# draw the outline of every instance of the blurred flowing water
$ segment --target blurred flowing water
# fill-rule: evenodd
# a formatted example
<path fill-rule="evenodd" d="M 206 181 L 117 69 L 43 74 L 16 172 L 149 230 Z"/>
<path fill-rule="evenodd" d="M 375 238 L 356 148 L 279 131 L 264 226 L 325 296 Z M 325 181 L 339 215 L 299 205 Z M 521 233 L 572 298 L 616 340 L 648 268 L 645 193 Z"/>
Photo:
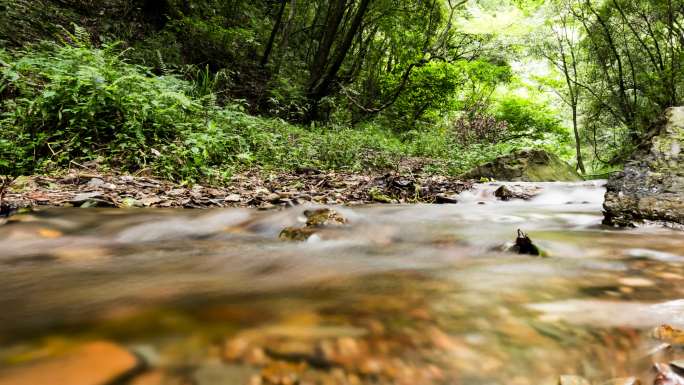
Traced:
<path fill-rule="evenodd" d="M 542 189 L 542 193 L 530 201 L 497 201 L 493 193 L 500 184 L 484 184 L 462 194 L 457 205 L 383 205 L 335 209 L 349 220 L 350 225 L 325 229 L 303 243 L 279 241 L 278 234 L 284 227 L 304 225 L 303 206 L 282 211 L 226 210 L 191 211 L 147 210 L 52 209 L 16 216 L 0 228 L 0 367 L 20 364 L 54 348 L 104 338 L 153 356 L 151 366 L 201 385 L 222 383 L 197 380 L 192 373 L 210 362 L 244 366 L 258 374 L 277 363 L 298 366 L 296 383 L 451 384 L 556 384 L 559 374 L 579 374 L 598 381 L 647 373 L 654 358 L 649 352 L 657 343 L 648 336 L 651 329 L 664 323 L 684 328 L 684 233 L 659 227 L 619 230 L 601 227 L 604 182 L 517 184 Z M 521 256 L 502 251 L 514 239 L 518 228 L 526 232 L 549 257 Z M 355 346 L 346 355 L 339 346 Z M 262 376 L 261 383 L 278 383 Z M 262 356 L 249 358 L 256 348 Z"/>

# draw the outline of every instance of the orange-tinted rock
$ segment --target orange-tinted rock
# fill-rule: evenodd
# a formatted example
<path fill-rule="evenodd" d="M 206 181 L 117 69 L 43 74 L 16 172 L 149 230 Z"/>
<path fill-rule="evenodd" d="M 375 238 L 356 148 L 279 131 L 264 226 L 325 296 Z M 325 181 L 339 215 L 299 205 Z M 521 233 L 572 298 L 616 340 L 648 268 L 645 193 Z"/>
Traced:
<path fill-rule="evenodd" d="M 656 339 L 672 344 L 677 345 L 684 345 L 684 331 L 673 327 L 669 325 L 662 325 L 652 330 L 652 336 Z"/>
<path fill-rule="evenodd" d="M 236 361 L 243 357 L 246 353 L 249 347 L 249 341 L 245 338 L 234 338 L 229 340 L 225 343 L 223 352 L 223 356 L 228 362 Z"/>
<path fill-rule="evenodd" d="M 0 385 L 46 385 L 50 384 L 61 385 L 104 385 L 114 381 L 114 380 L 139 368 L 140 363 L 135 356 L 120 346 L 110 342 L 100 341 L 86 344 L 60 356 L 49 358 L 6 370 L 0 371 Z"/>
<path fill-rule="evenodd" d="M 165 377 L 163 372 L 157 370 L 144 373 L 134 378 L 128 385 L 168 385 L 168 381 L 166 381 Z"/>

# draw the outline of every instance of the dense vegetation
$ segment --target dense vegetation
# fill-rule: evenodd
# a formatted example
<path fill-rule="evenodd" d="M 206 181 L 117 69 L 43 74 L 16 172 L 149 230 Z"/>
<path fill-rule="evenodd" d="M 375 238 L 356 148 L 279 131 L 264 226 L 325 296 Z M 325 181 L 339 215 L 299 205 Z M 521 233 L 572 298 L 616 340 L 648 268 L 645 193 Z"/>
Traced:
<path fill-rule="evenodd" d="M 595 174 L 618 166 L 635 147 L 664 108 L 682 103 L 684 82 L 684 2 L 680 0 L 608 0 L 597 2 L 578 0 L 477 1 L 455 0 L 223 0 L 3 0 L 0 6 L 0 175 L 55 171 L 79 162 L 96 161 L 100 166 L 135 171 L 149 169 L 159 175 L 183 181 L 207 180 L 218 183 L 234 172 L 246 168 L 292 169 L 302 167 L 355 170 L 392 168 L 403 157 L 428 157 L 428 171 L 457 174 L 477 163 L 522 147 L 543 147 L 575 162 L 580 170 Z"/>

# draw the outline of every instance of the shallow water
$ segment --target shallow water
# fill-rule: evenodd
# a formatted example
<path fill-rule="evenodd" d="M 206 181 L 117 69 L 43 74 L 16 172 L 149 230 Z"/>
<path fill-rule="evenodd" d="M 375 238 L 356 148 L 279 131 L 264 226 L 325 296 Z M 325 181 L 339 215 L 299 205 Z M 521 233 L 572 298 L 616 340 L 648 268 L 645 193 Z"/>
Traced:
<path fill-rule="evenodd" d="M 534 184 L 544 191 L 531 201 L 498 202 L 492 195 L 498 184 L 483 185 L 461 195 L 459 205 L 385 205 L 335 209 L 349 220 L 348 226 L 325 229 L 304 243 L 282 242 L 277 236 L 284 227 L 302 225 L 304 207 L 281 211 L 222 210 L 196 211 L 66 209 L 41 211 L 14 217 L 0 231 L 0 368 L 22 365 L 87 341 L 104 339 L 118 343 L 146 358 L 150 370 L 164 373 L 162 383 L 175 384 L 433 384 L 556 384 L 560 374 L 579 374 L 599 383 L 618 377 L 639 376 L 648 383 L 650 364 L 665 357 L 652 351 L 659 344 L 650 337 L 650 330 L 662 324 L 684 327 L 684 232 L 655 227 L 624 231 L 601 227 L 602 182 Z M 503 252 L 506 242 L 514 241 L 517 228 L 526 232 L 550 257 L 519 256 Z M 669 351 L 666 358 L 678 358 L 679 351 Z"/>

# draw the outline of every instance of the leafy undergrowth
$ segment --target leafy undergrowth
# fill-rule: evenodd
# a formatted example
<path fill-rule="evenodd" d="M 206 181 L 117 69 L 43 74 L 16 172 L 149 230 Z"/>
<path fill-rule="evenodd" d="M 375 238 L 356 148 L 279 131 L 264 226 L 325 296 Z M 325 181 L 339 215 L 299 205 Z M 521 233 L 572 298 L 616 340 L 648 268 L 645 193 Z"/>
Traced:
<path fill-rule="evenodd" d="M 220 106 L 216 103 L 216 95 L 199 89 L 197 84 L 171 74 L 157 75 L 144 67 L 127 63 L 115 46 L 91 47 L 77 29 L 75 34 L 67 34 L 63 44 L 42 43 L 14 53 L 0 50 L 0 175 L 16 175 L 49 172 L 69 167 L 73 162 L 83 162 L 96 159 L 104 166 L 133 172 L 148 168 L 161 177 L 183 182 L 206 182 L 220 184 L 235 172 L 251 168 L 286 170 L 308 167 L 326 170 L 360 171 L 390 169 L 406 158 L 427 158 L 423 171 L 455 175 L 474 165 L 508 152 L 525 143 L 473 146 L 463 150 L 449 132 L 437 129 L 401 134 L 371 123 L 352 128 L 334 125 L 305 127 L 291 124 L 279 119 L 250 116 L 239 103 Z"/>

